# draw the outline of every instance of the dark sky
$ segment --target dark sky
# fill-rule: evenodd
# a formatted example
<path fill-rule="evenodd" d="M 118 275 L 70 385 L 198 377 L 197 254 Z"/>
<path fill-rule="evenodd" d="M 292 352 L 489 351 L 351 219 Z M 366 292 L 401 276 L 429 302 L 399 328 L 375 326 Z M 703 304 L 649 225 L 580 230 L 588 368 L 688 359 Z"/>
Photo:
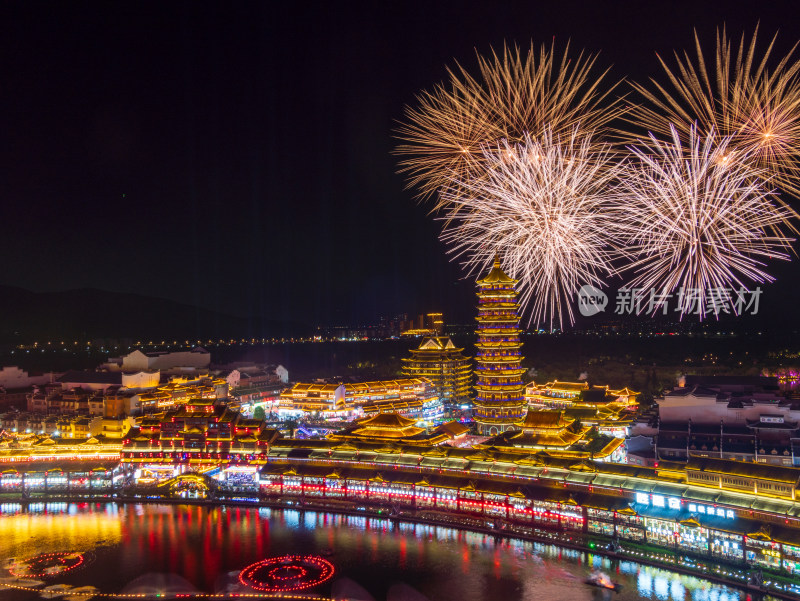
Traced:
<path fill-rule="evenodd" d="M 473 288 L 437 239 L 439 226 L 404 188 L 404 178 L 395 174 L 391 128 L 418 91 L 442 80 L 455 59 L 473 68 L 475 49 L 483 52 L 508 40 L 522 43 L 572 40 L 573 46 L 601 52 L 601 64 L 614 64 L 613 75 L 640 78 L 659 73 L 654 53 L 690 46 L 693 26 L 711 44 L 715 27 L 725 22 L 732 32 L 751 31 L 759 19 L 764 34 L 782 28 L 778 50 L 786 51 L 800 36 L 800 9 L 795 2 L 536 2 L 317 2 L 40 2 L 25 0 L 2 3 L 0 114 L 2 121 L 0 283 L 41 291 L 90 287 L 170 298 L 253 318 L 300 319 L 313 323 L 370 322 L 380 315 L 442 310 L 454 321 L 472 318 Z"/>

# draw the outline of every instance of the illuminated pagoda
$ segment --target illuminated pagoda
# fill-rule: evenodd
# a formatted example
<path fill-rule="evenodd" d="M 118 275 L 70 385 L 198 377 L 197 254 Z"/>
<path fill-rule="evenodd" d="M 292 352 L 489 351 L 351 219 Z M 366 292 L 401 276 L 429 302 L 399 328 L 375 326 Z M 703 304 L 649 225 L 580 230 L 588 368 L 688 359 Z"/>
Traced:
<path fill-rule="evenodd" d="M 478 291 L 477 344 L 474 417 L 480 435 L 492 436 L 516 428 L 515 424 L 524 417 L 526 405 L 522 375 L 525 370 L 520 366 L 522 361 L 517 296 L 515 285 L 517 281 L 509 277 L 501 268 L 499 256 L 496 255 L 493 267 L 487 276 L 477 281 Z"/>
<path fill-rule="evenodd" d="M 470 358 L 463 356 L 463 348 L 456 347 L 449 336 L 433 335 L 423 338 L 418 347 L 410 350 L 411 357 L 402 359 L 402 375 L 411 378 L 426 378 L 432 382 L 440 400 L 445 406 L 446 410 L 450 411 L 463 401 L 469 400 L 472 377 L 471 371 Z"/>

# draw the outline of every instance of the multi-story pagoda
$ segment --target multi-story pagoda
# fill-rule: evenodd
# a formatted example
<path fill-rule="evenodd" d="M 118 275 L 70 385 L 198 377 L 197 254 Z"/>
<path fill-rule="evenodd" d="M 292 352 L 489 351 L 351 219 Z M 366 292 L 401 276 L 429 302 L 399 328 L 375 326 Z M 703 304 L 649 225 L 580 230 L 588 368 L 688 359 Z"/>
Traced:
<path fill-rule="evenodd" d="M 472 378 L 470 359 L 463 355 L 463 348 L 456 347 L 449 336 L 424 336 L 417 349 L 410 349 L 411 357 L 402 359 L 402 375 L 411 378 L 427 378 L 432 382 L 441 401 L 450 415 L 458 404 L 469 398 Z"/>
<path fill-rule="evenodd" d="M 518 281 L 511 278 L 501 269 L 500 258 L 496 256 L 493 267 L 487 276 L 477 281 L 478 291 L 477 344 L 474 419 L 477 424 L 479 433 L 488 436 L 497 435 L 515 427 L 525 414 L 526 406 L 522 376 L 524 369 L 520 366 L 522 361 L 517 296 L 515 285 Z"/>

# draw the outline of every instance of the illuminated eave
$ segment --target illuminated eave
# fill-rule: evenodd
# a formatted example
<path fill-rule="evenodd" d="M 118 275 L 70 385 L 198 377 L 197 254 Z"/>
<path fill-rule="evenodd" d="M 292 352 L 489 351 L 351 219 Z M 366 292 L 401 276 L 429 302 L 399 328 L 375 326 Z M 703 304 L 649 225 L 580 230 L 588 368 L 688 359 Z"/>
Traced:
<path fill-rule="evenodd" d="M 478 294 L 477 301 L 478 308 L 489 308 L 494 307 L 498 309 L 511 309 L 520 307 L 521 305 L 515 295 L 492 295 Z"/>
<path fill-rule="evenodd" d="M 494 322 L 503 323 L 507 322 L 514 323 L 519 323 L 519 316 L 515 315 L 505 315 L 497 314 L 490 312 L 484 312 L 488 314 L 480 315 L 476 316 L 476 320 L 480 322 Z"/>
<path fill-rule="evenodd" d="M 489 305 L 490 304 L 496 304 L 504 306 L 511 306 L 519 304 L 516 298 L 516 294 L 511 293 L 507 294 L 478 294 L 479 304 Z"/>

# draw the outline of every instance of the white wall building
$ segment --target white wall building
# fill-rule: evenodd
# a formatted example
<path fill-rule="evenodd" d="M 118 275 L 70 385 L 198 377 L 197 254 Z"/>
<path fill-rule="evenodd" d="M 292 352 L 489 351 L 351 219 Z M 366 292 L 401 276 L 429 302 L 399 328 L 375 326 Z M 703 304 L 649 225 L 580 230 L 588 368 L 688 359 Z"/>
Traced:
<path fill-rule="evenodd" d="M 142 371 L 131 373 L 122 373 L 122 385 L 123 386 L 129 389 L 144 389 L 157 387 L 160 383 L 160 371 L 156 370 L 157 371 Z"/>
<path fill-rule="evenodd" d="M 719 425 L 722 421 L 727 426 L 744 426 L 755 423 L 773 423 L 796 422 L 800 419 L 800 401 L 783 398 L 777 387 L 772 387 L 766 379 L 751 379 L 749 385 L 745 379 L 708 377 L 693 379 L 688 377 L 685 386 L 676 388 L 656 401 L 659 407 L 659 415 L 661 423 L 686 423 L 691 419 L 692 424 Z M 765 380 L 760 386 L 758 380 Z"/>
<path fill-rule="evenodd" d="M 16 366 L 0 367 L 0 387 L 7 389 L 14 389 L 27 388 L 34 385 L 43 385 L 51 382 L 54 378 L 54 373 L 48 373 L 37 376 L 31 376 L 25 371 Z"/>
<path fill-rule="evenodd" d="M 137 349 L 122 357 L 121 369 L 125 371 L 136 371 L 167 370 L 179 368 L 201 369 L 210 367 L 210 352 L 201 347 L 196 347 L 189 351 L 165 352 L 155 352 L 145 353 Z"/>
<path fill-rule="evenodd" d="M 283 365 L 276 365 L 237 364 L 230 366 L 230 370 L 224 376 L 231 390 L 235 389 L 241 385 L 247 385 L 241 381 L 252 380 L 253 373 L 264 372 L 269 375 L 268 381 L 270 384 L 276 381 L 282 384 L 288 384 L 289 378 L 289 372 Z"/>

